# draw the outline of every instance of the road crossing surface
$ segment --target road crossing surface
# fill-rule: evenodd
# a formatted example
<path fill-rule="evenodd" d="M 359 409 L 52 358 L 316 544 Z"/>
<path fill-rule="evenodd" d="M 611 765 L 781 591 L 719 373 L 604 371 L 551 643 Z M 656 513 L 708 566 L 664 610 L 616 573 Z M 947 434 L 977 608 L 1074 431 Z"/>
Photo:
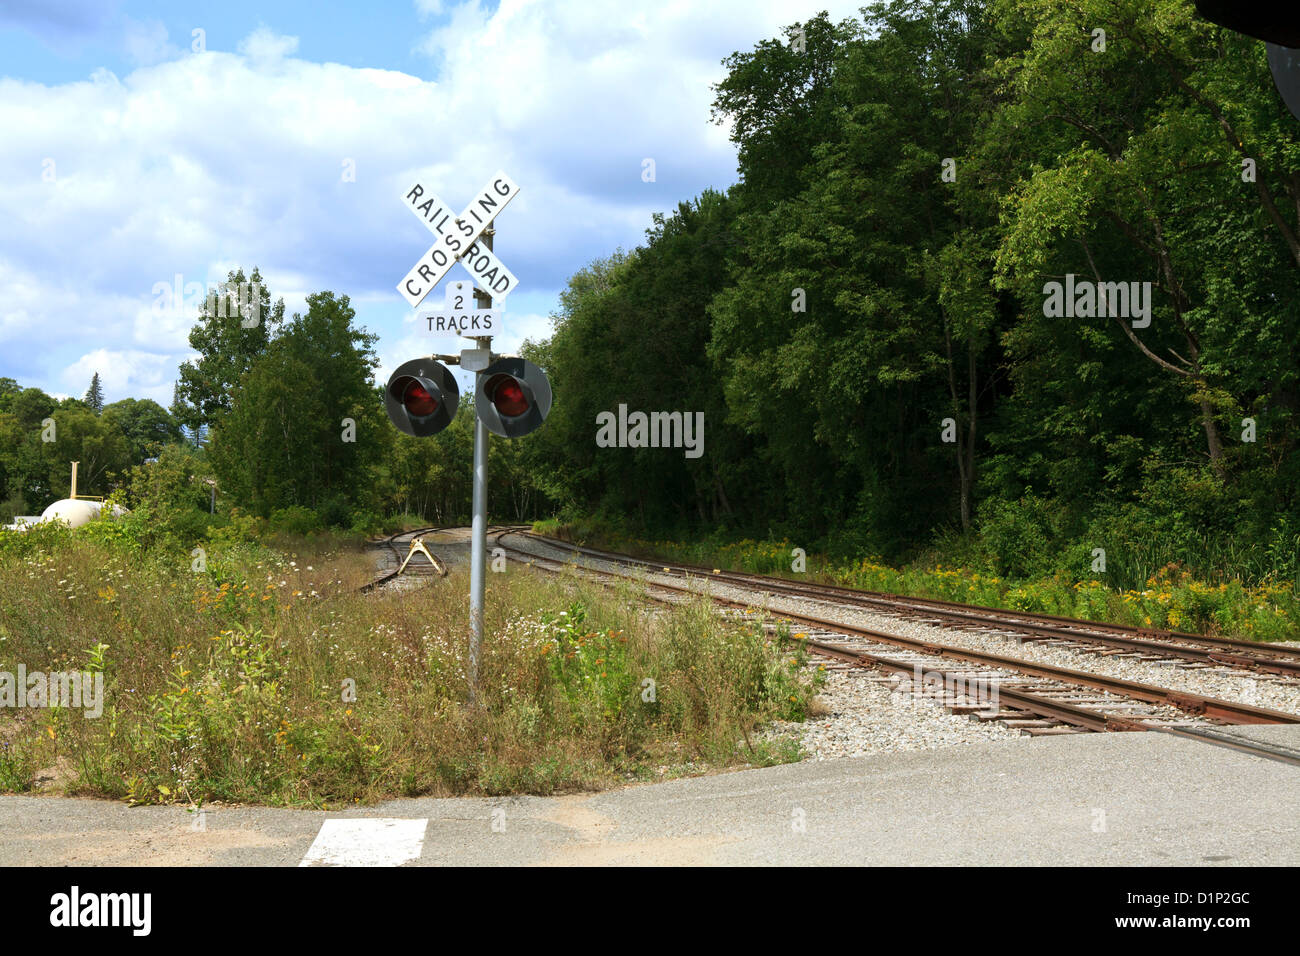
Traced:
<path fill-rule="evenodd" d="M 248 807 L 207 809 L 202 820 L 178 807 L 131 807 L 111 801 L 39 796 L 0 796 L 0 865 L 240 865 L 317 866 L 811 864 L 1180 865 L 1300 865 L 1300 769 L 1159 734 L 1091 734 L 1078 736 L 982 743 L 946 751 L 899 753 L 797 764 L 669 781 L 601 793 L 553 797 L 402 799 L 367 808 L 322 811 Z M 1300 743 L 1300 727 L 1256 727 L 1243 731 L 1277 742 Z"/>

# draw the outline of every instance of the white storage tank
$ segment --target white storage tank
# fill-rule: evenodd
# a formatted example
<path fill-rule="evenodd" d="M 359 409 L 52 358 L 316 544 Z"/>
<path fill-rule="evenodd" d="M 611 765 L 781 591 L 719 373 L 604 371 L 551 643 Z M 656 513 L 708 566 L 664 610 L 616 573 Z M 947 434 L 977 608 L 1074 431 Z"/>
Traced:
<path fill-rule="evenodd" d="M 48 521 L 60 521 L 73 528 L 83 526 L 101 514 L 104 507 L 102 499 L 77 497 L 77 467 L 80 462 L 72 462 L 70 497 L 56 501 L 48 506 L 38 518 L 20 518 L 7 528 L 11 530 L 24 530 L 36 523 Z M 128 510 L 117 505 L 111 505 L 111 512 L 114 517 L 126 514 Z"/>
<path fill-rule="evenodd" d="M 99 516 L 104 506 L 103 502 L 89 499 L 80 498 L 76 499 L 61 499 L 48 506 L 40 516 L 39 521 L 59 520 L 74 528 L 84 525 Z M 126 513 L 120 506 L 112 505 L 112 514 L 116 516 Z"/>

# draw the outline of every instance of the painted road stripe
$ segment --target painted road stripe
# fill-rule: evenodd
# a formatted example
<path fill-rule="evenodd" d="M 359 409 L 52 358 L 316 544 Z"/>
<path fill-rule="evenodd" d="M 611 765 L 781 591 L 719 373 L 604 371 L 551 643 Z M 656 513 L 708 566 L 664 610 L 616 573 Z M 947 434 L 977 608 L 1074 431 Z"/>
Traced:
<path fill-rule="evenodd" d="M 313 843 L 299 866 L 397 866 L 417 860 L 421 855 L 428 819 L 391 819 L 360 818 L 356 819 L 326 819 Z"/>

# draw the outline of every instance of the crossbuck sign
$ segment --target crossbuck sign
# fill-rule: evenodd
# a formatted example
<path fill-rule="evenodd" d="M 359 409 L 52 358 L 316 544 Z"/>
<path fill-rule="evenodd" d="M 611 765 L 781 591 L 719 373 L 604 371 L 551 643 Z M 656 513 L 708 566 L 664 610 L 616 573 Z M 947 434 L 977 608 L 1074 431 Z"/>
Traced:
<path fill-rule="evenodd" d="M 478 237 L 495 217 L 519 192 L 519 186 L 503 172 L 498 172 L 458 216 L 431 191 L 418 181 L 403 194 L 407 206 L 438 238 L 404 278 L 397 288 L 412 308 L 417 307 L 457 261 L 461 262 L 482 287 L 498 299 L 513 291 L 517 279 Z"/>

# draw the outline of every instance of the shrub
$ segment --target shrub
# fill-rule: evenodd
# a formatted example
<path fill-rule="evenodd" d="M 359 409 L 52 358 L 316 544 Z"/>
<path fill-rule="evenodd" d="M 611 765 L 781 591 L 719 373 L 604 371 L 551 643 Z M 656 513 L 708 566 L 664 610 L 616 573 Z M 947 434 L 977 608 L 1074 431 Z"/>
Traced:
<path fill-rule="evenodd" d="M 311 509 L 298 505 L 294 505 L 272 511 L 268 524 L 269 531 L 276 534 L 305 535 L 321 530 L 323 526 L 320 517 Z"/>
<path fill-rule="evenodd" d="M 349 526 L 351 531 L 355 534 L 369 537 L 381 533 L 386 525 L 383 518 L 375 512 L 357 509 L 351 512 Z"/>
<path fill-rule="evenodd" d="M 1054 544 L 1062 540 L 1059 526 L 1062 515 L 1060 509 L 1048 502 L 1028 494 L 1015 503 L 994 499 L 987 502 L 980 508 L 978 525 L 980 534 L 999 574 L 1020 577 L 1028 577 L 1051 573 L 1060 563 L 1060 549 Z"/>

